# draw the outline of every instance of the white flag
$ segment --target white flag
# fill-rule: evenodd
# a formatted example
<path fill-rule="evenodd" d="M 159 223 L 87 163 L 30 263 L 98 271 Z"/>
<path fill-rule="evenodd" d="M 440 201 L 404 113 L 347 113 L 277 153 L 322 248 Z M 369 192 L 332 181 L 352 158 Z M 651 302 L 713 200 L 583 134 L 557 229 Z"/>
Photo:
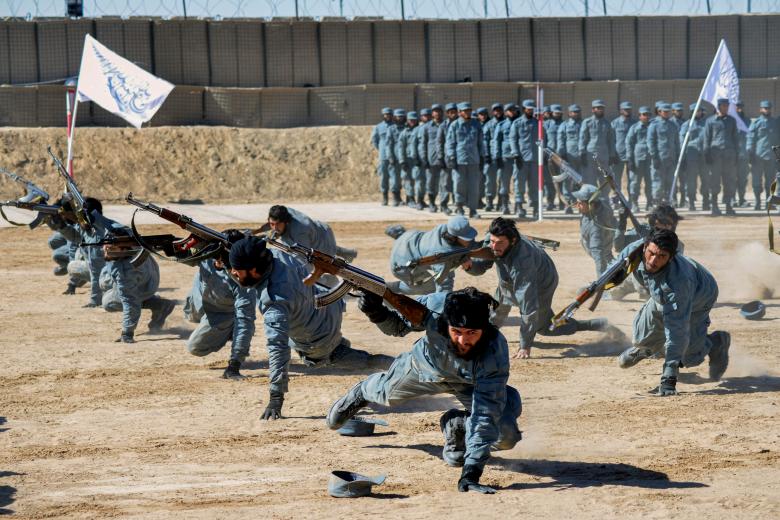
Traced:
<path fill-rule="evenodd" d="M 702 89 L 701 99 L 705 100 L 717 108 L 717 98 L 727 98 L 730 104 L 728 114 L 735 118 L 739 131 L 748 132 L 748 128 L 736 110 L 736 105 L 740 98 L 739 82 L 738 75 L 725 41 L 722 39 Z"/>
<path fill-rule="evenodd" d="M 85 39 L 78 81 L 78 96 L 80 101 L 93 101 L 106 110 L 124 119 L 137 128 L 153 117 L 171 91 L 174 85 L 145 71 L 136 65 L 115 53 L 87 34 Z"/>

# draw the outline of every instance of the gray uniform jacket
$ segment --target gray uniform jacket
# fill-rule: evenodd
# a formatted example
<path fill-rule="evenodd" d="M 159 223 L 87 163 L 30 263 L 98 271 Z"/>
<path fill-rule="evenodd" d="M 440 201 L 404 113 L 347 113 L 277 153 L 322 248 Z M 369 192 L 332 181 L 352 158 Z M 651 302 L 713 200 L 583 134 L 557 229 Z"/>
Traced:
<path fill-rule="evenodd" d="M 416 298 L 431 311 L 420 328 L 414 328 L 394 312 L 386 321 L 377 325 L 387 335 L 403 336 L 413 331 L 425 331 L 425 335 L 416 341 L 411 352 L 412 363 L 419 373 L 421 382 L 447 383 L 467 386 L 458 393 L 467 393 L 471 386 L 471 401 L 470 414 L 467 419 L 465 464 L 483 468 L 490 456 L 491 447 L 499 437 L 499 421 L 506 404 L 506 389 L 509 373 L 508 343 L 499 330 L 496 335 L 474 359 L 468 360 L 459 357 L 452 351 L 450 338 L 441 334 L 439 327 L 439 316 L 443 310 L 447 293 L 436 293 Z"/>
<path fill-rule="evenodd" d="M 610 207 L 602 202 L 591 206 L 591 210 L 595 210 L 593 215 L 581 215 L 580 225 L 581 245 L 594 261 L 596 265 L 597 277 L 604 271 L 612 259 L 612 249 L 617 222 Z"/>
<path fill-rule="evenodd" d="M 677 126 L 669 120 L 662 119 L 649 127 L 648 131 L 647 142 L 650 155 L 654 161 L 667 163 L 671 161 L 676 161 L 679 154 L 680 143 L 679 142 L 679 130 Z"/>
<path fill-rule="evenodd" d="M 423 142 L 421 146 L 424 146 L 425 154 L 429 166 L 444 166 L 444 161 L 443 150 L 439 143 L 438 137 L 440 132 L 440 128 L 445 124 L 443 122 L 438 124 L 432 119 L 424 125 L 423 138 Z"/>
<path fill-rule="evenodd" d="M 436 226 L 434 229 L 425 232 L 413 230 L 406 231 L 395 241 L 391 252 L 390 267 L 393 274 L 400 280 L 410 286 L 420 285 L 433 277 L 437 291 L 452 291 L 454 283 L 454 272 L 459 266 L 458 259 L 453 259 L 447 262 L 434 264 L 427 266 L 418 266 L 411 270 L 405 266 L 409 261 L 432 255 L 451 251 L 460 247 L 449 244 L 443 236 L 447 228 L 447 223 Z"/>
<path fill-rule="evenodd" d="M 299 211 L 288 207 L 288 211 L 293 219 L 286 226 L 284 234 L 278 237 L 278 240 L 288 245 L 298 244 L 305 247 L 316 249 L 331 255 L 336 255 L 336 242 L 334 233 L 328 224 L 311 218 Z"/>
<path fill-rule="evenodd" d="M 271 392 L 287 392 L 288 388 L 291 347 L 303 354 L 321 349 L 330 353 L 341 340 L 341 323 L 344 310 L 343 300 L 321 309 L 315 309 L 314 302 L 317 289 L 303 284 L 302 280 L 309 274 L 303 266 L 295 268 L 274 257 L 271 270 L 255 287 L 258 307 L 263 317 L 269 360 L 269 384 Z"/>
<path fill-rule="evenodd" d="M 702 149 L 705 154 L 709 153 L 713 150 L 719 150 L 732 153 L 737 154 L 739 141 L 737 135 L 738 131 L 735 119 L 728 115 L 722 117 L 717 114 L 708 117 L 704 127 L 702 141 Z"/>
<path fill-rule="evenodd" d="M 698 119 L 692 118 L 684 122 L 680 128 L 679 139 L 680 148 L 682 151 L 682 145 L 689 128 L 690 128 L 690 134 L 686 150 L 686 158 L 693 160 L 699 159 L 701 157 L 702 147 L 702 133 L 705 121 L 704 118 Z"/>
<path fill-rule="evenodd" d="M 548 295 L 554 291 L 558 283 L 558 273 L 552 260 L 543 249 L 522 235 L 519 240 L 504 257 L 493 260 L 473 260 L 471 269 L 467 273 L 480 276 L 495 264 L 499 281 L 498 294 L 501 303 L 519 307 L 521 316 L 520 337 L 522 348 L 530 348 L 537 329 L 537 322 L 540 315 L 549 309 L 540 309 L 540 295 Z"/>
<path fill-rule="evenodd" d="M 708 270 L 692 259 L 678 253 L 661 272 L 651 274 L 645 270 L 644 263 L 640 262 L 634 273 L 635 278 L 647 289 L 656 305 L 662 311 L 665 339 L 664 347 L 666 353 L 665 364 L 676 363 L 678 367 L 691 339 L 690 321 L 692 313 L 707 312 L 713 307 L 718 295 L 718 286 L 713 276 Z M 616 260 L 621 261 L 625 259 L 632 248 L 636 247 L 639 241 L 625 247 Z"/>
<path fill-rule="evenodd" d="M 545 135 L 547 139 L 547 144 L 546 146 L 557 153 L 558 147 L 558 132 L 560 128 L 563 124 L 563 120 L 555 120 L 553 117 L 544 122 L 544 127 Z"/>
<path fill-rule="evenodd" d="M 102 247 L 92 246 L 90 247 L 82 247 L 81 249 L 89 269 L 91 281 L 91 287 L 90 302 L 100 306 L 102 299 L 102 292 L 99 284 L 100 274 L 106 263 Z M 92 221 L 92 231 L 86 231 L 77 225 L 73 228 L 79 235 L 78 244 L 94 243 L 101 241 L 112 231 L 118 229 L 125 229 L 122 225 L 105 217 L 96 211 L 93 211 L 90 216 Z"/>
<path fill-rule="evenodd" d="M 493 117 L 482 126 L 482 136 L 483 146 L 482 146 L 484 157 L 495 159 L 500 156 L 495 155 L 492 149 L 492 142 L 498 126 L 504 119 L 503 117 L 500 119 Z"/>
<path fill-rule="evenodd" d="M 579 149 L 581 155 L 587 152 L 589 161 L 592 154 L 597 154 L 600 161 L 604 163 L 616 157 L 617 155 L 615 144 L 615 133 L 609 122 L 604 118 L 598 118 L 591 116 L 583 121 L 580 129 L 579 142 Z"/>
<path fill-rule="evenodd" d="M 233 321 L 232 352 L 246 357 L 249 351 L 252 337 L 255 331 L 256 309 L 256 292 L 249 288 L 243 288 L 229 276 L 224 269 L 217 269 L 214 265 L 213 260 L 209 259 L 201 262 L 194 278 L 190 299 L 191 304 L 198 314 L 204 314 L 208 317 L 209 323 L 213 326 L 228 320 Z"/>
<path fill-rule="evenodd" d="M 446 152 L 445 157 L 449 160 L 453 160 L 458 165 L 479 165 L 481 159 L 484 155 L 482 130 L 481 125 L 477 120 L 458 118 L 448 126 L 445 147 Z"/>
<path fill-rule="evenodd" d="M 529 117 L 522 115 L 513 122 L 510 132 L 510 140 L 513 156 L 519 157 L 525 162 L 536 162 L 538 155 L 538 147 L 536 143 L 538 135 L 538 120 L 534 117 Z"/>
<path fill-rule="evenodd" d="M 385 142 L 387 134 L 387 131 L 389 124 L 383 120 L 381 122 L 374 126 L 371 136 L 371 141 L 373 146 L 379 153 L 379 160 L 388 160 L 389 158 L 387 155 L 388 150 L 385 146 Z"/>
<path fill-rule="evenodd" d="M 580 119 L 572 119 L 570 118 L 558 127 L 557 146 L 556 152 L 565 159 L 580 159 L 579 136 L 582 123 Z"/>
<path fill-rule="evenodd" d="M 398 135 L 398 138 L 395 145 L 395 155 L 398 162 L 410 167 L 416 165 L 416 153 L 413 142 L 413 133 L 415 129 L 405 126 Z"/>
<path fill-rule="evenodd" d="M 631 127 L 639 121 L 633 118 L 628 118 L 621 115 L 613 120 L 611 124 L 615 134 L 615 146 L 618 156 L 621 161 L 627 161 L 626 150 L 626 137 Z"/>
<path fill-rule="evenodd" d="M 393 164 L 399 163 L 401 159 L 399 155 L 399 148 L 398 144 L 400 139 L 400 135 L 405 126 L 395 123 L 388 126 L 384 145 L 386 149 L 385 154 L 386 158 Z"/>
<path fill-rule="evenodd" d="M 517 118 L 513 119 L 506 117 L 497 125 L 491 142 L 491 154 L 494 159 L 500 158 L 509 160 L 514 158 L 510 136 L 513 123 Z"/>
<path fill-rule="evenodd" d="M 627 135 L 626 140 L 626 153 L 627 161 L 635 163 L 638 161 L 643 161 L 649 159 L 649 151 L 647 141 L 648 132 L 651 125 L 649 123 L 646 125 L 641 122 L 638 122 L 632 126 Z"/>
<path fill-rule="evenodd" d="M 772 160 L 775 158 L 772 150 L 772 146 L 780 145 L 780 121 L 776 118 L 768 117 L 761 115 L 750 124 L 747 139 L 747 151 L 749 155 L 755 155 L 760 158 L 766 160 Z"/>

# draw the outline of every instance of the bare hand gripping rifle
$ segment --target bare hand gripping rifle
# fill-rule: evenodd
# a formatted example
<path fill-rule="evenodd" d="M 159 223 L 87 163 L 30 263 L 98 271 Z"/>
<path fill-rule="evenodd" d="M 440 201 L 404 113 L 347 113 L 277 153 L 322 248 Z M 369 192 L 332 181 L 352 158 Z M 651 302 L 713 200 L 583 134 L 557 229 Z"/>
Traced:
<path fill-rule="evenodd" d="M 29 204 L 44 204 L 48 201 L 49 197 L 47 192 L 30 181 L 4 168 L 0 167 L 0 172 L 15 182 L 20 184 L 24 187 L 25 193 L 15 201 L 9 201 L 0 203 L 0 216 L 10 224 L 17 226 L 23 226 L 28 225 L 30 229 L 34 229 L 43 222 L 47 214 L 45 213 L 39 213 L 31 223 L 27 224 L 20 223 L 10 220 L 2 210 L 2 206 L 10 206 L 19 207 L 22 209 L 29 209 L 23 206 Z"/>
<path fill-rule="evenodd" d="M 615 262 L 594 281 L 578 294 L 574 301 L 552 318 L 552 322 L 549 328 L 551 331 L 567 322 L 573 315 L 579 307 L 591 298 L 596 296 L 589 308 L 591 311 L 595 310 L 604 292 L 622 283 L 636 268 L 641 260 L 641 253 L 643 249 L 644 243 L 640 242 L 632 249 L 623 261 Z M 605 183 L 610 185 L 617 196 L 626 214 L 642 238 L 646 235 L 638 221 L 631 211 L 628 202 L 618 189 L 612 174 L 599 163 L 596 153 L 593 160 L 605 179 Z"/>
<path fill-rule="evenodd" d="M 287 245 L 271 237 L 266 239 L 268 244 L 290 254 L 297 255 L 304 258 L 313 266 L 314 270 L 303 282 L 311 287 L 324 274 L 330 274 L 341 278 L 342 282 L 328 292 L 320 294 L 315 297 L 315 307 L 320 308 L 332 304 L 340 299 L 353 289 L 358 289 L 370 292 L 380 296 L 414 326 L 422 325 L 429 311 L 423 304 L 405 295 L 396 293 L 390 290 L 382 278 L 352 265 L 341 258 L 327 254 L 321 251 L 296 244 Z"/>

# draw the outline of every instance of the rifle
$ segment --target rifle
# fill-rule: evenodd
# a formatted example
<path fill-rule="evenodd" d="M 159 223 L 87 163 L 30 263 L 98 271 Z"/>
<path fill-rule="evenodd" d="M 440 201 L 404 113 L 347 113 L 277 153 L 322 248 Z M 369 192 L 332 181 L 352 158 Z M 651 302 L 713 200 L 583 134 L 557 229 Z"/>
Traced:
<path fill-rule="evenodd" d="M 634 270 L 641 259 L 641 252 L 645 243 L 642 242 L 629 252 L 628 256 L 622 262 L 615 262 L 599 276 L 599 278 L 590 284 L 581 292 L 577 296 L 574 301 L 552 318 L 552 322 L 548 330 L 552 331 L 564 324 L 573 317 L 574 312 L 584 303 L 593 296 L 597 294 L 597 298 L 589 308 L 592 312 L 600 300 L 600 296 L 604 290 L 608 290 L 624 281 Z"/>
<path fill-rule="evenodd" d="M 83 247 L 97 247 L 108 246 L 104 255 L 107 261 L 132 257 L 130 263 L 135 267 L 140 266 L 149 256 L 150 252 L 141 245 L 135 236 L 131 235 L 110 235 L 97 242 L 83 242 L 78 246 Z M 162 235 L 152 235 L 143 237 L 144 242 L 156 250 L 168 251 L 173 255 L 173 249 L 171 245 L 178 239 L 172 234 L 164 234 Z"/>
<path fill-rule="evenodd" d="M 562 182 L 569 178 L 573 180 L 577 184 L 582 184 L 582 176 L 567 162 L 550 148 L 544 148 L 544 152 L 549 158 L 552 163 L 556 165 L 561 172 L 562 173 L 551 177 L 556 182 Z"/>
<path fill-rule="evenodd" d="M 324 274 L 330 274 L 341 278 L 342 282 L 326 293 L 318 294 L 315 298 L 315 308 L 321 308 L 337 301 L 353 289 L 358 289 L 379 295 L 413 325 L 417 327 L 422 325 L 429 311 L 425 306 L 408 296 L 391 291 L 381 277 L 351 265 L 341 258 L 329 255 L 321 251 L 296 244 L 289 246 L 277 240 L 273 236 L 266 239 L 268 244 L 287 253 L 302 256 L 314 267 L 313 272 L 303 280 L 305 285 L 312 286 Z"/>
<path fill-rule="evenodd" d="M 132 238 L 144 249 L 161 259 L 195 266 L 203 260 L 217 256 L 223 248 L 229 250 L 231 246 L 231 242 L 226 234 L 212 229 L 196 222 L 189 217 L 151 203 L 144 202 L 134 198 L 132 192 L 126 196 L 126 201 L 142 210 L 151 212 L 189 232 L 189 237 L 180 239 L 172 235 L 157 235 L 149 237 L 144 237 L 138 232 L 134 221 L 137 210 L 135 211 L 131 220 L 131 228 Z M 158 252 L 162 251 L 164 255 Z"/>
<path fill-rule="evenodd" d="M 457 264 L 463 263 L 466 259 L 473 258 L 492 260 L 494 256 L 491 249 L 486 246 L 475 248 L 458 248 L 448 251 L 426 256 L 408 261 L 404 266 L 409 269 L 413 269 L 419 266 L 425 266 L 447 262 L 454 258 L 458 259 Z M 556 251 L 560 245 L 558 241 L 525 235 L 522 236 L 532 241 L 541 247 L 546 248 Z"/>
<path fill-rule="evenodd" d="M 618 187 L 615 181 L 614 176 L 611 172 L 603 167 L 598 158 L 598 154 L 593 154 L 594 161 L 597 167 L 602 174 L 606 182 L 615 193 L 623 209 L 623 213 L 630 219 L 632 224 L 641 237 L 643 234 L 641 233 L 642 227 L 638 220 L 630 209 L 630 205 Z"/>
<path fill-rule="evenodd" d="M 67 200 L 72 206 L 76 221 L 83 230 L 87 231 L 91 231 L 92 225 L 88 214 L 85 207 L 85 200 L 77 185 L 67 171 L 59 158 L 53 154 L 51 147 L 48 147 L 47 150 L 54 162 L 60 174 L 64 179 L 66 184 L 66 191 L 68 195 Z"/>
<path fill-rule="evenodd" d="M 72 211 L 66 210 L 63 206 L 57 205 L 52 205 L 30 202 L 23 202 L 18 200 L 16 201 L 0 201 L 0 212 L 5 220 L 14 225 L 22 225 L 9 220 L 2 210 L 2 207 L 14 207 L 20 209 L 37 212 L 38 214 L 34 220 L 29 225 L 31 229 L 35 228 L 49 216 L 59 216 L 70 221 L 75 221 L 75 215 Z"/>
<path fill-rule="evenodd" d="M 49 197 L 47 192 L 30 181 L 4 168 L 0 167 L 0 173 L 2 173 L 15 182 L 20 183 L 24 188 L 25 194 L 16 200 L 21 203 L 44 203 L 48 201 Z M 33 221 L 28 224 L 24 224 L 13 221 L 8 218 L 0 206 L 0 216 L 10 224 L 17 226 L 29 225 L 30 229 L 34 229 L 43 222 L 45 218 L 43 214 L 38 214 Z"/>

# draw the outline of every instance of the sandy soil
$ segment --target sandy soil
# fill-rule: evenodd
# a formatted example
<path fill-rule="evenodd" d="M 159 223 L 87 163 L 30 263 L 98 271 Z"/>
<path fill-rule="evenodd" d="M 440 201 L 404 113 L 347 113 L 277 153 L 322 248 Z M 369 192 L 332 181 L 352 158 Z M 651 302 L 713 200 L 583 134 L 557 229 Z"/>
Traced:
<path fill-rule="evenodd" d="M 541 338 L 530 361 L 513 361 L 510 382 L 520 390 L 525 404 L 520 426 L 526 438 L 512 450 L 495 454 L 482 480 L 501 489 L 494 497 L 456 492 L 459 470 L 447 467 L 439 457 L 441 441 L 437 418 L 453 401 L 441 395 L 380 414 L 391 424 L 372 438 L 344 438 L 326 429 L 323 417 L 330 404 L 365 374 L 334 369 L 312 372 L 295 362 L 283 421 L 266 423 L 258 419 L 267 399 L 267 365 L 261 326 L 255 340 L 245 382 L 220 380 L 228 352 L 197 359 L 186 352 L 183 339 L 191 329 L 177 308 L 164 335 L 146 335 L 148 311 L 144 311 L 137 345 L 115 345 L 121 316 L 81 307 L 88 299 L 83 289 L 75 296 L 62 296 L 65 279 L 52 277 L 45 230 L 0 229 L 0 355 L 0 512 L 14 512 L 18 518 L 352 518 L 362 516 L 452 518 L 777 518 L 780 513 L 780 441 L 777 418 L 780 387 L 776 322 L 780 316 L 780 258 L 764 251 L 765 223 L 758 218 L 714 219 L 698 216 L 684 222 L 680 230 L 687 252 L 713 270 L 721 285 L 721 299 L 712 314 L 713 327 L 732 331 L 732 364 L 720 384 L 706 380 L 706 365 L 683 371 L 679 397 L 656 398 L 646 395 L 660 375 L 660 360 L 647 361 L 630 370 L 619 370 L 614 357 L 628 342 L 591 332 L 556 340 Z M 530 234 L 561 239 L 563 247 L 553 255 L 562 277 L 554 307 L 562 307 L 593 274 L 593 264 L 579 247 L 575 221 L 555 221 L 522 226 Z M 360 250 L 357 265 L 386 276 L 391 240 L 382 234 L 384 223 L 335 223 L 340 242 Z M 414 338 L 384 338 L 350 303 L 343 330 L 355 345 L 376 353 L 397 354 L 409 349 Z M 329 472 L 337 468 L 389 476 L 373 497 L 355 500 L 329 498 L 325 489 Z M 182 300 L 191 285 L 192 268 L 163 263 L 161 295 Z M 603 301 L 597 311 L 630 335 L 631 319 L 642 302 L 631 298 L 623 302 Z M 760 295 L 769 307 L 765 320 L 751 323 L 738 316 L 738 305 Z M 459 273 L 456 285 L 474 284 L 488 291 L 496 285 L 494 273 L 476 279 Z M 517 328 L 504 328 L 513 349 L 517 346 Z"/>
<path fill-rule="evenodd" d="M 284 200 L 366 200 L 366 194 L 377 191 L 375 168 L 376 155 L 369 141 L 371 127 L 325 127 L 276 130 L 270 129 L 242 129 L 223 127 L 159 127 L 138 130 L 130 128 L 77 128 L 74 147 L 74 172 L 83 192 L 106 201 L 123 199 L 128 192 L 167 201 L 199 199 L 209 203 L 239 203 Z M 41 185 L 53 195 L 63 189 L 45 149 L 49 146 L 65 161 L 67 143 L 62 129 L 54 128 L 33 129 L 7 128 L 0 131 L 0 165 Z M 0 194 L 6 192 L 0 181 Z"/>

